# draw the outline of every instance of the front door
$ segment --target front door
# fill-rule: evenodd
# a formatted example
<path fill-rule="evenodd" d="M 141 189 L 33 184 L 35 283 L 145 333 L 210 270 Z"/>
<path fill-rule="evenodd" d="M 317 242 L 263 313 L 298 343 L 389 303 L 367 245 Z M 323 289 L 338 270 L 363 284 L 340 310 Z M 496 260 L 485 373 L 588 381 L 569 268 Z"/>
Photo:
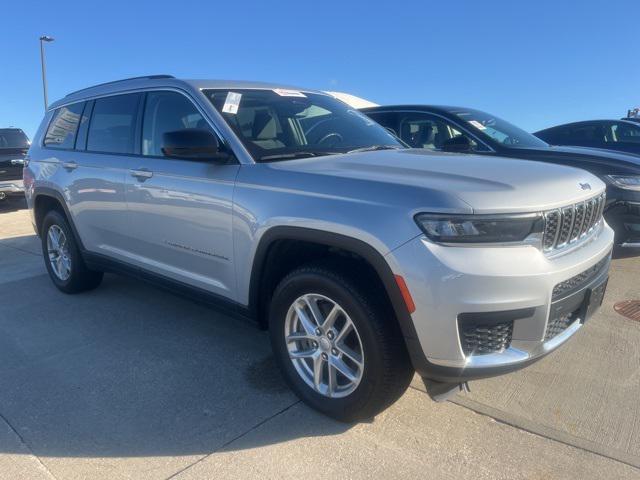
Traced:
<path fill-rule="evenodd" d="M 132 262 L 149 271 L 230 298 L 234 298 L 235 273 L 233 265 L 232 208 L 234 184 L 239 168 L 237 162 L 221 164 L 211 160 L 176 159 L 165 156 L 162 149 L 163 134 L 183 129 L 212 129 L 191 100 L 183 94 L 172 91 L 151 91 L 146 94 L 142 127 L 141 155 L 131 159 L 126 191 L 132 239 Z"/>

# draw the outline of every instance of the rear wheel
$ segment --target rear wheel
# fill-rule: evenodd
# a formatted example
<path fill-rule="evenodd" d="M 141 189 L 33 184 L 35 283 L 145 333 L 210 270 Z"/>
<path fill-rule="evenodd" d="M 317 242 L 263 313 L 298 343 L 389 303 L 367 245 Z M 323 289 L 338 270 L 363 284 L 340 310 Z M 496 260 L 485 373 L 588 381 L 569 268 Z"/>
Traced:
<path fill-rule="evenodd" d="M 42 249 L 46 267 L 51 279 L 58 289 L 66 293 L 76 293 L 96 288 L 102 281 L 103 273 L 90 270 L 85 265 L 70 227 L 65 217 L 59 212 L 54 210 L 47 213 L 43 221 L 41 238 L 42 244 Z"/>
<path fill-rule="evenodd" d="M 326 265 L 313 265 L 294 270 L 279 285 L 274 294 L 270 315 L 270 334 L 277 361 L 291 387 L 300 398 L 314 408 L 338 420 L 349 421 L 371 418 L 397 400 L 409 385 L 413 372 L 399 328 L 385 305 L 372 290 L 360 288 L 348 275 L 337 268 Z"/>

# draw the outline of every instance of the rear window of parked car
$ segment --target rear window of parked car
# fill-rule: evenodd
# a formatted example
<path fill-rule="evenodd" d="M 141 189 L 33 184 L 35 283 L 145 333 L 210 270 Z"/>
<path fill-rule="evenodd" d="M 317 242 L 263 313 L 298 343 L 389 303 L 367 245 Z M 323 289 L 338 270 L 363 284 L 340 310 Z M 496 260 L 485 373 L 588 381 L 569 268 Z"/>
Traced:
<path fill-rule="evenodd" d="M 74 149 L 76 134 L 84 106 L 84 102 L 78 103 L 62 107 L 56 110 L 47 130 L 44 140 L 44 145 L 49 148 Z"/>
<path fill-rule="evenodd" d="M 128 154 L 134 153 L 135 145 L 135 134 L 140 94 L 127 94 L 96 99 L 94 106 L 89 128 L 87 144 L 87 151 Z"/>
<path fill-rule="evenodd" d="M 18 129 L 0 129 L 0 149 L 14 149 L 18 148 L 21 149 L 25 149 L 29 148 L 29 141 L 27 137 L 22 130 Z"/>

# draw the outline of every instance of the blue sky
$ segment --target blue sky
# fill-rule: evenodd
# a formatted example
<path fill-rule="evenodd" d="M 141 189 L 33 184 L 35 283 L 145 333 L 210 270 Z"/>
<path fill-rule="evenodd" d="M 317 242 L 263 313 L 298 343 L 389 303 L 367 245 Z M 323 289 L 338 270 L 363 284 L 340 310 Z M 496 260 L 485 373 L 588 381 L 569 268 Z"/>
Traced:
<path fill-rule="evenodd" d="M 50 102 L 75 89 L 119 78 L 163 72 L 186 78 L 220 78 L 270 81 L 352 93 L 380 103 L 422 103 L 462 105 L 486 110 L 530 130 L 579 119 L 621 117 L 629 107 L 640 106 L 640 66 L 638 40 L 639 0 L 599 1 L 426 1 L 384 2 L 314 1 L 201 1 L 75 1 L 39 2 L 26 0 L 4 2 L 0 38 L 3 48 L 0 76 L 0 126 L 17 125 L 33 136 L 43 112 L 38 37 L 43 33 L 57 38 L 47 49 Z"/>

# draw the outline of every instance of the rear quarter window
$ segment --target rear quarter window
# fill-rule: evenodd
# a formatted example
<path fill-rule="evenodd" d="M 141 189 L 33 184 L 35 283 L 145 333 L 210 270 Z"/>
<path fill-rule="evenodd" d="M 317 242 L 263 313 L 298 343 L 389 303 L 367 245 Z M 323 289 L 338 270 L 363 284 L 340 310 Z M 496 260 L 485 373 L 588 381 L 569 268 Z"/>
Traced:
<path fill-rule="evenodd" d="M 70 149 L 74 149 L 75 140 L 78 127 L 84 106 L 84 102 L 80 102 L 72 105 L 61 107 L 55 111 L 46 133 L 44 140 L 44 145 L 49 148 Z"/>

